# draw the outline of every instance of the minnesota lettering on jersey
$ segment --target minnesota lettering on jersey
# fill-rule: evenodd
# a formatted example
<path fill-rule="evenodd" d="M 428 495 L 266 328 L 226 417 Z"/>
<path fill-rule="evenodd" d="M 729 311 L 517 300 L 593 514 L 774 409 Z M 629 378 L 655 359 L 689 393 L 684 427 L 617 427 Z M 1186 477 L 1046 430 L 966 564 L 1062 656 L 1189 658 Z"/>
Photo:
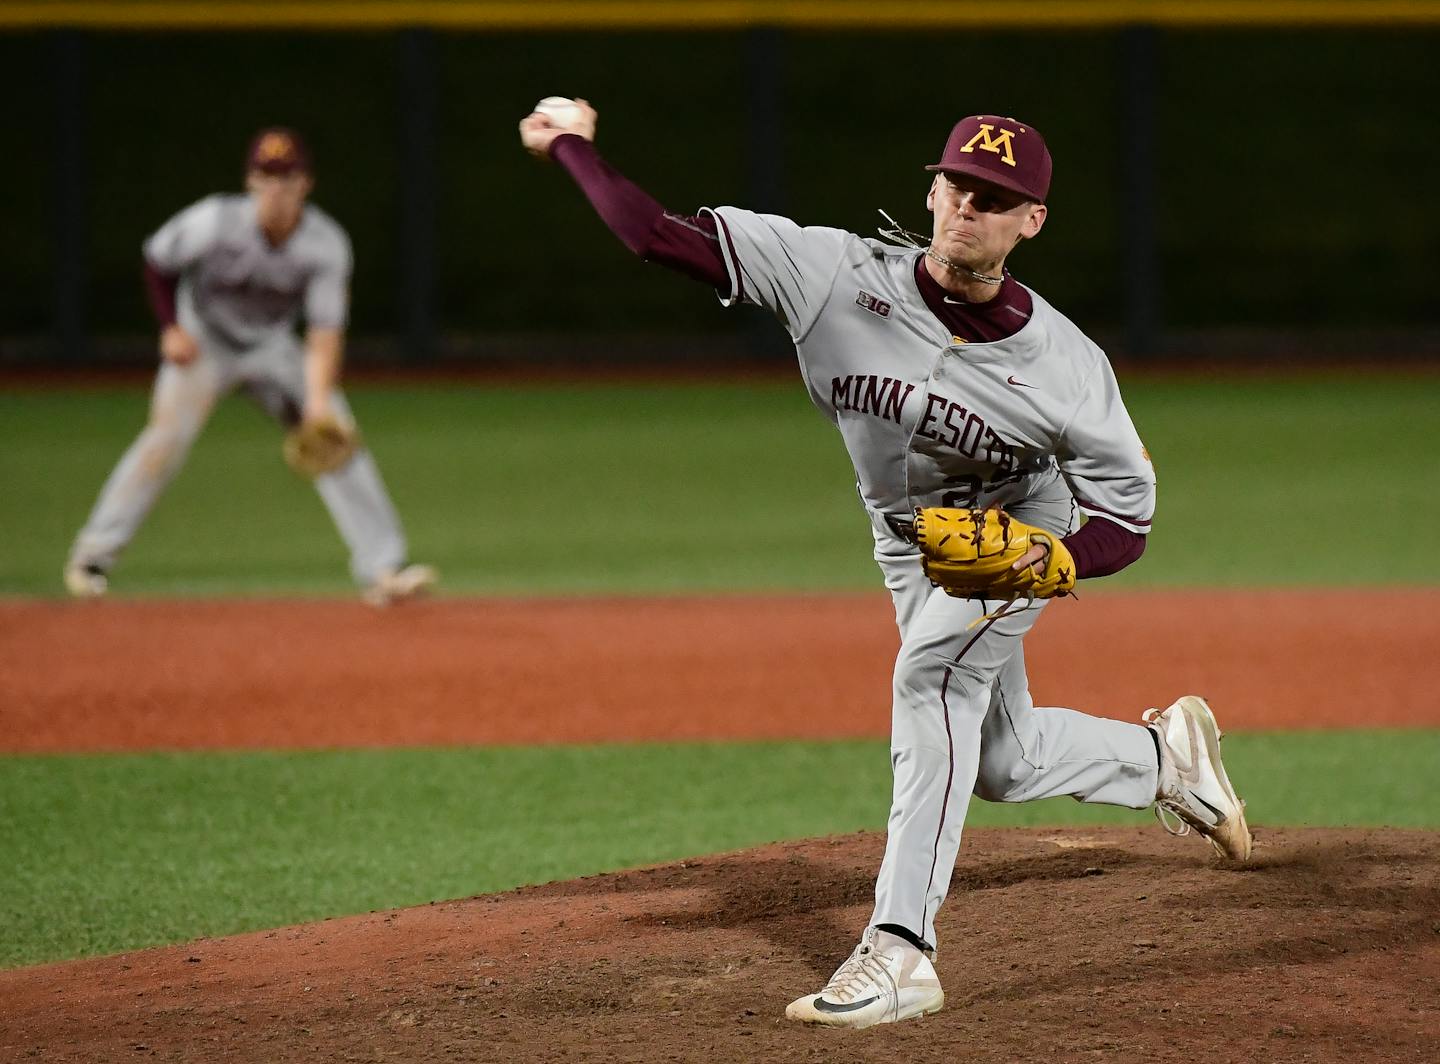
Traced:
<path fill-rule="evenodd" d="M 234 280 L 226 278 L 216 279 L 205 286 L 209 295 L 218 295 L 242 300 L 253 309 L 259 320 L 276 320 L 286 317 L 300 307 L 304 293 L 298 289 L 289 290 L 266 284 L 251 275 Z"/>
<path fill-rule="evenodd" d="M 1023 476 L 1013 447 L 1006 443 L 979 414 L 946 397 L 933 393 L 927 395 L 916 434 L 964 456 L 994 466 L 991 488 Z M 832 378 L 831 402 L 836 411 L 848 410 L 879 417 L 900 424 L 906 403 L 917 386 L 889 377 L 860 374 Z"/>
<path fill-rule="evenodd" d="M 928 396 L 916 435 L 932 440 L 944 447 L 952 448 L 966 457 L 989 462 L 995 466 L 995 482 L 999 483 L 1020 475 L 1014 451 L 985 421 L 980 415 L 943 396 L 933 393 Z"/>
<path fill-rule="evenodd" d="M 833 378 L 831 402 L 836 411 L 847 410 L 871 414 L 900 423 L 904 405 L 915 388 L 914 384 L 905 384 L 894 378 L 871 375 L 849 375 Z"/>

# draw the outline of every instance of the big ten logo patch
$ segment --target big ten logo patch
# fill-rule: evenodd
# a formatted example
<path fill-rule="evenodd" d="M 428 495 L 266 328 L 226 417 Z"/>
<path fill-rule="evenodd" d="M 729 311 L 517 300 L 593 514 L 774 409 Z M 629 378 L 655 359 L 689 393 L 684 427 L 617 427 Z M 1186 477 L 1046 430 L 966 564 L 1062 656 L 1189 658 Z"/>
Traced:
<path fill-rule="evenodd" d="M 888 318 L 893 308 L 891 303 L 881 299 L 861 289 L 857 295 L 856 304 L 866 310 L 883 318 Z"/>
<path fill-rule="evenodd" d="M 1012 147 L 1012 141 L 1015 134 L 1025 132 L 1023 127 L 1017 130 L 1001 127 L 999 133 L 995 134 L 995 126 L 988 124 L 980 124 L 979 132 L 965 145 L 959 150 L 963 153 L 973 153 L 977 146 L 981 149 L 1001 156 L 1003 162 L 1012 167 L 1017 166 Z"/>

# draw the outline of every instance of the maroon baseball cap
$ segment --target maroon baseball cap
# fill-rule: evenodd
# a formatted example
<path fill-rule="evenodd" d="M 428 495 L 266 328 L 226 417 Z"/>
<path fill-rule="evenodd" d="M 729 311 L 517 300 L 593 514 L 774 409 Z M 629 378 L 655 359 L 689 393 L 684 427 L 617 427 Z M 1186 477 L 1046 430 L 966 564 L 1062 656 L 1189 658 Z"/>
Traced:
<path fill-rule="evenodd" d="M 940 163 L 925 167 L 928 171 L 965 174 L 982 179 L 1042 204 L 1048 194 L 1052 171 L 1052 160 L 1043 138 L 1037 130 L 1012 118 L 987 115 L 965 117 L 955 125 L 947 140 Z"/>
<path fill-rule="evenodd" d="M 312 172 L 310 155 L 304 140 L 293 130 L 282 127 L 268 127 L 259 131 L 250 142 L 247 154 L 247 170 L 273 175 L 284 175 L 299 172 L 308 174 Z"/>

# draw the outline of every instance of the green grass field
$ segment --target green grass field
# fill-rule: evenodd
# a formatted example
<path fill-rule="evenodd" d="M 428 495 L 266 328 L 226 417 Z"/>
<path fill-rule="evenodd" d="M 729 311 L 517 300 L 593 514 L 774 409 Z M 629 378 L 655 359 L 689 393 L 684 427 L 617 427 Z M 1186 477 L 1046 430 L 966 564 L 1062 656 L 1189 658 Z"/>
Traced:
<path fill-rule="evenodd" d="M 238 754 L 27 757 L 5 759 L 0 787 L 0 848 L 13 865 L 0 890 L 0 967 L 314 920 L 332 915 L 417 904 L 790 838 L 883 827 L 889 794 L 888 750 L 884 741 L 826 743 L 710 744 Z M 1237 733 L 1226 740 L 1228 767 L 1245 785 L 1252 824 L 1440 826 L 1440 798 L 1431 783 L 1440 757 L 1440 732 Z M 970 825 L 1151 824 L 1150 814 L 1056 800 L 1012 806 L 973 802 Z M 1367 787 L 1337 787 L 1334 782 L 1381 763 Z"/>
<path fill-rule="evenodd" d="M 797 380 L 745 384 L 446 386 L 353 389 L 354 406 L 410 532 L 413 556 L 439 564 L 449 593 L 664 593 L 694 590 L 878 588 L 865 522 L 838 434 L 811 409 Z M 1158 517 L 1145 560 L 1102 586 L 1405 584 L 1435 578 L 1423 529 L 1440 526 L 1440 500 L 1434 469 L 1440 458 L 1440 376 L 1329 376 L 1143 378 L 1124 384 L 1131 412 L 1156 461 L 1160 484 Z M 126 594 L 340 593 L 348 591 L 343 552 L 316 495 L 281 466 L 276 429 L 242 400 L 222 403 L 186 466 L 117 570 L 115 587 Z M 0 594 L 57 595 L 64 554 L 106 474 L 145 419 L 146 393 L 133 388 L 77 392 L 23 391 L 0 396 Z M 1337 553 L 1332 522 L 1343 511 L 1364 524 L 1364 549 Z"/>
<path fill-rule="evenodd" d="M 841 742 L 244 754 L 0 757 L 0 848 L 14 872 L 0 880 L 1 967 L 406 905 L 791 837 L 882 827 L 889 791 L 884 742 Z M 798 383 L 432 386 L 353 389 L 352 399 L 412 536 L 412 556 L 441 566 L 447 594 L 617 594 L 880 588 L 839 436 L 808 407 Z M 1369 586 L 1437 581 L 1428 551 L 1440 517 L 1440 376 L 1317 376 L 1145 378 L 1125 383 L 1131 411 L 1158 465 L 1161 507 L 1147 557 L 1108 586 Z M 237 400 L 222 405 L 185 469 L 116 572 L 120 595 L 350 594 L 341 548 L 316 497 L 280 465 L 276 430 Z M 145 394 L 137 389 L 8 392 L 0 401 L 0 595 L 56 596 L 66 548 L 108 470 L 144 419 Z M 1227 761 L 1247 795 L 1255 824 L 1440 826 L 1440 801 L 1428 783 L 1440 769 L 1440 731 L 1240 734 L 1227 739 Z M 974 804 L 971 824 L 1138 823 L 1148 815 L 1058 801 L 1016 808 Z"/>

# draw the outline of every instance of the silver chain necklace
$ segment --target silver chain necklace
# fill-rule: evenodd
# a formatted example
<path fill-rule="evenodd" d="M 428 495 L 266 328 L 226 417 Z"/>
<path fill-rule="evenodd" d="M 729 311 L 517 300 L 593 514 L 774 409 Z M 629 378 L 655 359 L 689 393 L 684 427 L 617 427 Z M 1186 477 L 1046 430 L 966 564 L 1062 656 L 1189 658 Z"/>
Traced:
<path fill-rule="evenodd" d="M 989 285 L 998 286 L 1003 283 L 1004 277 L 985 275 L 956 262 L 933 250 L 929 243 L 922 243 L 924 237 L 901 226 L 882 209 L 878 213 L 890 224 L 890 228 L 881 227 L 877 230 L 882 237 L 896 244 L 922 251 L 925 255 L 948 269 Z"/>

